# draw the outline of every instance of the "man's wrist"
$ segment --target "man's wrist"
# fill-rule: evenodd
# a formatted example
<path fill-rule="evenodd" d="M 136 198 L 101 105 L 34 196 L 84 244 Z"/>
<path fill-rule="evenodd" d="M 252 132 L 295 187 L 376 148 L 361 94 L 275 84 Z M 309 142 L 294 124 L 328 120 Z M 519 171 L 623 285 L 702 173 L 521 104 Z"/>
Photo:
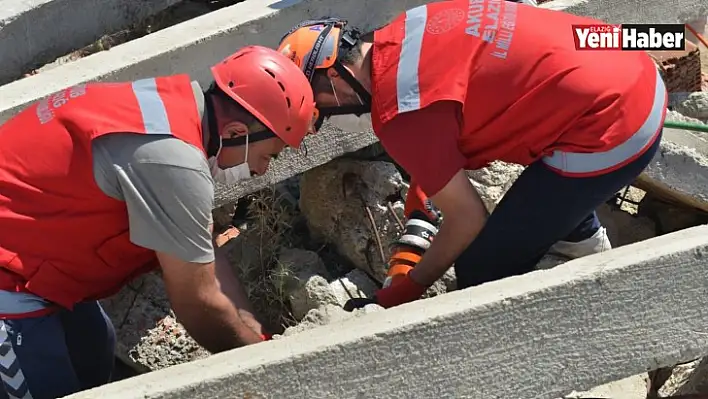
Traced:
<path fill-rule="evenodd" d="M 409 272 L 408 276 L 412 282 L 422 287 L 428 287 L 432 286 L 439 277 L 434 273 L 432 274 L 427 271 L 432 268 L 426 267 L 426 263 L 423 263 L 425 258 L 424 258 Z"/>

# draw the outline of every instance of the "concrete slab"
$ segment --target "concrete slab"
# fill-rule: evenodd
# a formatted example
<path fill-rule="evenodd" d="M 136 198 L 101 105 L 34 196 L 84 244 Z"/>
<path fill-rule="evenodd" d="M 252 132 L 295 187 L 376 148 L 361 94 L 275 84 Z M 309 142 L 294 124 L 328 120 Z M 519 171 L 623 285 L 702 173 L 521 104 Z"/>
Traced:
<path fill-rule="evenodd" d="M 118 32 L 182 0 L 100 0 L 0 0 L 0 77 L 0 85 L 9 82 L 19 77 L 36 63 L 47 63 L 76 49 L 87 45 L 96 40 L 104 34 Z"/>
<path fill-rule="evenodd" d="M 348 0 L 249 0 L 162 30 L 97 54 L 0 87 L 0 124 L 28 105 L 66 87 L 90 81 L 126 81 L 159 75 L 189 73 L 204 85 L 211 81 L 209 67 L 242 46 L 252 44 L 275 46 L 285 31 L 304 19 L 332 15 L 344 16 L 353 24 L 364 29 L 372 29 L 385 23 L 404 10 L 425 3 L 430 0 L 362 0 L 353 2 Z M 323 163 L 335 157 L 361 148 L 377 140 L 369 131 L 350 135 L 341 135 L 339 131 L 326 129 L 319 137 L 310 138 L 306 143 L 308 150 L 307 156 L 300 154 L 287 154 L 277 161 L 267 175 L 234 187 L 217 187 L 216 206 L 234 201 L 239 197 Z M 615 21 L 630 22 L 635 20 L 672 22 L 681 18 L 691 19 L 693 14 L 708 6 L 699 4 L 701 0 L 675 0 L 669 5 L 663 0 L 637 0 L 618 2 L 611 0 L 597 0 L 569 3 L 563 0 L 562 4 L 546 3 L 541 6 L 561 8 L 568 6 L 571 12 L 605 18 L 610 9 Z"/>
<path fill-rule="evenodd" d="M 639 178 L 635 184 L 639 188 L 668 201 L 703 210 L 708 212 L 708 141 L 699 133 L 695 134 L 689 131 L 669 128 L 665 128 L 660 150 Z"/>
<path fill-rule="evenodd" d="M 708 352 L 708 294 L 708 226 L 700 226 L 575 260 L 553 269 L 534 272 L 373 313 L 285 338 L 242 348 L 69 396 L 73 399 L 104 398 L 226 398 L 255 397 L 272 398 L 367 397 L 552 398 L 696 358 Z"/>

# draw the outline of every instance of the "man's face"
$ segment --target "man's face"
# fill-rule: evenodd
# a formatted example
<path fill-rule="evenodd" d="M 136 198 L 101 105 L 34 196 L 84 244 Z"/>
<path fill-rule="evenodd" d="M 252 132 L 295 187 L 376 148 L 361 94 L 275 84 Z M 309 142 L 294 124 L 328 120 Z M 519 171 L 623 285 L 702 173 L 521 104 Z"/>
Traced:
<path fill-rule="evenodd" d="M 321 90 L 315 92 L 316 107 L 321 108 L 334 107 L 352 105 L 358 105 L 362 103 L 359 97 L 350 85 L 338 75 L 329 77 L 330 87 L 332 92 Z"/>
<path fill-rule="evenodd" d="M 262 175 L 267 172 L 271 159 L 276 157 L 285 147 L 285 143 L 280 139 L 276 137 L 260 141 L 253 143 L 248 143 L 248 157 L 247 161 L 252 175 Z M 221 168 L 229 168 L 240 164 L 245 161 L 246 151 L 246 145 L 235 147 L 223 147 L 218 158 L 218 163 Z"/>

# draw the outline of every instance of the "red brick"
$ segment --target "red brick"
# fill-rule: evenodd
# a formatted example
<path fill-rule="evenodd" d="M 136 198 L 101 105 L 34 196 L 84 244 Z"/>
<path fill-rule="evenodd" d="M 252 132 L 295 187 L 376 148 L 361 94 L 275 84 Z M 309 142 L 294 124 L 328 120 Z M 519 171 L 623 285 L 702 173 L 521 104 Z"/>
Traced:
<path fill-rule="evenodd" d="M 682 51 L 667 51 L 649 52 L 661 66 L 660 71 L 669 92 L 692 92 L 701 90 L 702 82 L 700 50 L 697 46 L 690 42 L 686 42 L 686 50 Z"/>

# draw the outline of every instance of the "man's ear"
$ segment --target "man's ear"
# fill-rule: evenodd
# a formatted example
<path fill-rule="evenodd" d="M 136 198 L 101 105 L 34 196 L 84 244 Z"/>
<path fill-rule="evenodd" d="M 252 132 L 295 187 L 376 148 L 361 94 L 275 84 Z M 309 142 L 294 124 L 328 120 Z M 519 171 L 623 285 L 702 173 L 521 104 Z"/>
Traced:
<path fill-rule="evenodd" d="M 249 130 L 248 125 L 240 121 L 233 121 L 224 126 L 222 134 L 222 138 L 232 138 L 240 136 L 244 136 L 249 134 Z"/>

